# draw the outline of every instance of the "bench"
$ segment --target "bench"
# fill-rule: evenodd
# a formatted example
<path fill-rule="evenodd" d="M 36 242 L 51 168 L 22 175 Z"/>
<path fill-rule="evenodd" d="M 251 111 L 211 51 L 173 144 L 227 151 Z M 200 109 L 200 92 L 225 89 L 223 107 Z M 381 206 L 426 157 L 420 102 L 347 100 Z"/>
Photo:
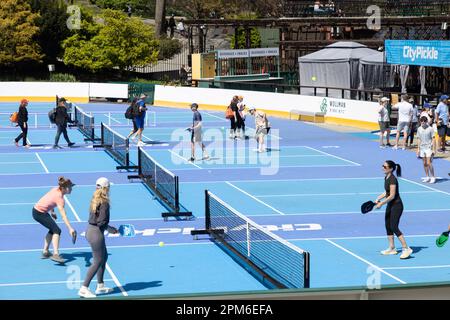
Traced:
<path fill-rule="evenodd" d="M 307 121 L 317 123 L 324 123 L 325 121 L 325 113 L 321 112 L 317 112 L 305 111 L 295 109 L 290 111 L 289 117 L 291 121 L 292 120 L 292 116 L 295 115 L 297 116 L 296 120 L 303 121 Z"/>

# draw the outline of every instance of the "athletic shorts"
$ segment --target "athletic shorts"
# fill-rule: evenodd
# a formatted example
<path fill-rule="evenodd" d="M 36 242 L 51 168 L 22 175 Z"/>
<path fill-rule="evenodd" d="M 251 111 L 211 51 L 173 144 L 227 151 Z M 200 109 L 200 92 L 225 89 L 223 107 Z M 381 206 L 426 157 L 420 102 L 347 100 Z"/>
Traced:
<path fill-rule="evenodd" d="M 256 136 L 263 135 L 263 136 L 268 134 L 268 133 L 270 129 L 271 128 L 258 127 L 256 131 Z"/>
<path fill-rule="evenodd" d="M 449 134 L 449 130 L 446 125 L 441 125 L 443 126 L 438 126 L 437 131 L 439 137 L 443 137 Z"/>
<path fill-rule="evenodd" d="M 378 124 L 379 122 L 380 131 L 383 132 L 387 131 L 390 127 L 389 125 L 389 121 L 379 121 Z"/>
<path fill-rule="evenodd" d="M 420 154 L 419 154 L 421 158 L 427 157 L 425 158 L 431 158 L 432 154 L 433 153 L 431 149 L 420 149 Z"/>
<path fill-rule="evenodd" d="M 49 213 L 42 213 L 37 210 L 33 207 L 32 214 L 33 217 L 35 221 L 36 221 L 42 225 L 49 230 L 48 234 L 61 234 L 61 230 L 53 219 L 50 215 Z"/>
<path fill-rule="evenodd" d="M 411 124 L 408 122 L 399 122 L 397 126 L 398 133 L 399 132 L 401 132 L 405 130 L 405 128 L 407 133 L 408 133 L 410 129 L 409 125 Z"/>
<path fill-rule="evenodd" d="M 202 130 L 196 130 L 191 132 L 191 142 L 195 143 L 196 142 L 202 142 Z"/>
<path fill-rule="evenodd" d="M 138 129 L 143 129 L 144 127 L 145 118 L 143 117 L 136 117 L 135 119 L 136 125 Z"/>

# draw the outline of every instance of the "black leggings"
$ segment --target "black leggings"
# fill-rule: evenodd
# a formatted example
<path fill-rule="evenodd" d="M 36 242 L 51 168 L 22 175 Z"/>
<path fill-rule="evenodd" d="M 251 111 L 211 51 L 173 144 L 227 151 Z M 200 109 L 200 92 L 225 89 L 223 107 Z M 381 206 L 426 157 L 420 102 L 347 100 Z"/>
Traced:
<path fill-rule="evenodd" d="M 37 210 L 33 207 L 32 211 L 32 215 L 35 221 L 36 221 L 42 225 L 49 230 L 47 233 L 51 235 L 56 234 L 60 235 L 61 234 L 61 230 L 51 216 L 47 213 L 42 213 Z"/>
<path fill-rule="evenodd" d="M 240 129 L 241 129 L 242 125 L 243 125 L 243 121 L 239 114 L 238 112 L 238 114 L 235 121 L 235 117 L 234 117 L 230 119 L 231 123 L 231 130 Z"/>
<path fill-rule="evenodd" d="M 93 262 L 88 271 L 85 279 L 83 285 L 88 287 L 93 278 L 96 273 L 98 283 L 104 283 L 104 274 L 108 257 L 104 234 L 99 227 L 90 224 L 86 233 L 86 237 L 92 249 L 93 258 Z"/>
<path fill-rule="evenodd" d="M 417 122 L 412 122 L 411 126 L 407 139 L 407 143 L 412 144 L 414 140 L 414 136 L 417 131 Z"/>
<path fill-rule="evenodd" d="M 399 228 L 399 224 L 401 216 L 403 212 L 403 204 L 401 200 L 399 201 L 394 202 L 396 203 L 391 204 L 392 202 L 389 203 L 386 208 L 385 221 L 386 231 L 388 236 L 391 236 L 395 234 L 398 238 L 399 237 L 403 234 L 402 233 Z"/>
<path fill-rule="evenodd" d="M 27 140 L 28 124 L 25 128 L 24 125 L 24 123 L 20 123 L 18 124 L 21 129 L 22 132 L 20 134 L 15 140 L 17 144 L 23 137 L 23 146 L 26 146 L 27 144 Z"/>

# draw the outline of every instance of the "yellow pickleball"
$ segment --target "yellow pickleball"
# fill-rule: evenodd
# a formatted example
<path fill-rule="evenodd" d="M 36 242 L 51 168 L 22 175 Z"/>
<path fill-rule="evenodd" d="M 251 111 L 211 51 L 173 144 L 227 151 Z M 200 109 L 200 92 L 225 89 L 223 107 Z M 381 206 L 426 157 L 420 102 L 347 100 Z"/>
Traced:
<path fill-rule="evenodd" d="M 310 79 L 313 81 L 317 81 L 317 77 L 315 76 L 314 76 Z"/>
<path fill-rule="evenodd" d="M 159 246 L 162 247 L 164 246 L 164 242 L 160 241 L 162 242 L 159 242 Z"/>

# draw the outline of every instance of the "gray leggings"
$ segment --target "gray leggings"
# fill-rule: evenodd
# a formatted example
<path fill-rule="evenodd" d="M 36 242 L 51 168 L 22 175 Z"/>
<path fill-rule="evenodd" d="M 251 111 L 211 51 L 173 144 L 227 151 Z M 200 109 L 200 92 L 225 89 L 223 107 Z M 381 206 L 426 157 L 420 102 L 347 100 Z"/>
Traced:
<path fill-rule="evenodd" d="M 106 264 L 108 257 L 104 234 L 97 226 L 89 225 L 88 229 L 86 233 L 86 237 L 92 249 L 93 257 L 93 262 L 88 271 L 85 279 L 83 285 L 88 287 L 93 278 L 96 273 L 98 282 L 99 283 L 103 283 L 103 280 Z"/>

